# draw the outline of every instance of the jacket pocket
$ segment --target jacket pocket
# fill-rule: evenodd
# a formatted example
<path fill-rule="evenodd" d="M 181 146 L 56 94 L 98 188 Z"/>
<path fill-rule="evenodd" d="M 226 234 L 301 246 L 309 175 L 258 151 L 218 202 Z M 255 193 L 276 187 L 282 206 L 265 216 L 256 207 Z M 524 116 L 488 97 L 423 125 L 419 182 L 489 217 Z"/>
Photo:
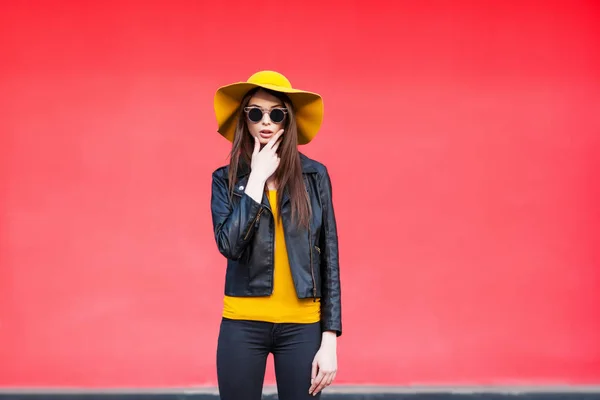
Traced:
<path fill-rule="evenodd" d="M 322 250 L 319 246 L 313 245 L 311 251 L 311 277 L 313 282 L 313 286 L 312 293 L 313 297 L 317 298 L 321 296 L 322 268 Z"/>

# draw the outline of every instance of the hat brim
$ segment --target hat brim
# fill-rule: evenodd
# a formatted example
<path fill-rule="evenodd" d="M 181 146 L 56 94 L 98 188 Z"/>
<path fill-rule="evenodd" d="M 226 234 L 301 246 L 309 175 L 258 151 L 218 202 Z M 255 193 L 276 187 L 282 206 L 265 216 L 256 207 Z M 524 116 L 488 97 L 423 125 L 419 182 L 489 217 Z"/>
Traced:
<path fill-rule="evenodd" d="M 244 82 L 240 82 L 221 87 L 216 92 L 214 98 L 214 106 L 218 127 L 218 132 L 228 140 L 232 142 L 234 137 L 236 125 L 236 120 L 241 102 L 246 93 L 255 88 L 260 87 L 278 92 L 285 93 L 290 99 L 294 107 L 298 133 L 298 144 L 306 144 L 313 140 L 321 126 L 323 118 L 323 102 L 322 98 L 319 94 L 307 91 L 268 84 L 260 84 Z"/>

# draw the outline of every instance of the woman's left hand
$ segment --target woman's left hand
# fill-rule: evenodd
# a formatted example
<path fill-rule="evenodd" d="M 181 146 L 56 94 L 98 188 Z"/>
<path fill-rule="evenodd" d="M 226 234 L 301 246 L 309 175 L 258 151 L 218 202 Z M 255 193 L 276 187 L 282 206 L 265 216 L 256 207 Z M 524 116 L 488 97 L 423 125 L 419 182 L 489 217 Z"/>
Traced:
<path fill-rule="evenodd" d="M 335 332 L 324 332 L 322 335 L 322 342 L 320 348 L 316 354 L 312 363 L 311 382 L 309 393 L 314 396 L 332 383 L 335 378 L 337 371 L 337 338 Z"/>

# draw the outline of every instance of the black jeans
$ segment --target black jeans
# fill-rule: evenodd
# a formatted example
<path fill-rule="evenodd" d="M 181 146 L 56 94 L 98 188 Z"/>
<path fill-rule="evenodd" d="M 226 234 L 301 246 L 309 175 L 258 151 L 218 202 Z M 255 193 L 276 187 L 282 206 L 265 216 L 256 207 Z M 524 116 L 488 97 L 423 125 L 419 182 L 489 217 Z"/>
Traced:
<path fill-rule="evenodd" d="M 316 396 L 309 395 L 312 361 L 321 344 L 321 330 L 320 323 L 306 324 L 285 323 L 279 324 L 265 322 L 227 319 L 223 317 L 220 328 L 217 352 L 217 371 L 220 396 L 222 400 L 261 400 L 267 357 L 269 353 L 273 353 L 278 395 L 279 400 L 320 399 L 320 393 Z"/>

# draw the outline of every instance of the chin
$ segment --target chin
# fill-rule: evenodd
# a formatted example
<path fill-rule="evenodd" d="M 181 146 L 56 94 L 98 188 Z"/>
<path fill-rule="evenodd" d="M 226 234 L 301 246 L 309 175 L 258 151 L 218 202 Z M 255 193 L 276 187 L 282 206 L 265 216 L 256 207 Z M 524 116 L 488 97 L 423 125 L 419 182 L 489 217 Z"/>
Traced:
<path fill-rule="evenodd" d="M 269 142 L 270 138 L 263 138 L 259 136 L 258 139 L 260 144 L 263 145 L 267 144 Z"/>

